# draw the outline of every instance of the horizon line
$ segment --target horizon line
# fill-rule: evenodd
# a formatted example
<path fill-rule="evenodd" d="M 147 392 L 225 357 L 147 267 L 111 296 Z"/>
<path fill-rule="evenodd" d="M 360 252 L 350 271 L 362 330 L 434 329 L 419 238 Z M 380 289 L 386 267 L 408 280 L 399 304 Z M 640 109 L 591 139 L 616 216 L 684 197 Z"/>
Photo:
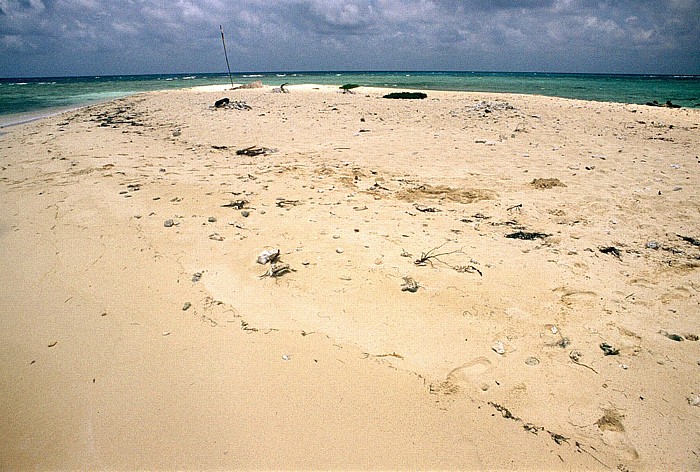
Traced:
<path fill-rule="evenodd" d="M 331 69 L 327 70 L 276 70 L 232 72 L 232 75 L 275 74 L 335 74 L 340 73 L 353 74 L 374 73 L 378 74 L 397 73 L 405 73 L 428 74 L 432 73 L 457 74 L 512 74 L 535 75 L 539 74 L 552 75 L 582 75 L 607 76 L 654 77 L 700 78 L 700 74 L 648 73 L 597 72 L 571 72 L 549 71 L 508 71 L 486 70 L 425 70 L 393 69 L 381 70 L 377 69 L 359 70 L 352 70 Z M 228 76 L 228 72 L 190 72 L 137 73 L 111 74 L 56 75 L 20 75 L 0 76 L 0 80 L 32 79 L 53 79 L 86 78 L 129 77 L 164 76 L 220 75 Z"/>

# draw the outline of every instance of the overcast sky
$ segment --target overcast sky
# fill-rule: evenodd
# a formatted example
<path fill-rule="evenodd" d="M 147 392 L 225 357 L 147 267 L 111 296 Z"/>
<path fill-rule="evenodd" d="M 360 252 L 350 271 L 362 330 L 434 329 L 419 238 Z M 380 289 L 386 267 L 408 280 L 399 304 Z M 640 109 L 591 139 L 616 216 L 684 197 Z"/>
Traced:
<path fill-rule="evenodd" d="M 700 74 L 700 0 L 244 0 L 0 0 L 0 77 L 116 74 L 226 72 L 218 25 L 223 24 L 234 71 L 375 70 L 449 70 Z"/>

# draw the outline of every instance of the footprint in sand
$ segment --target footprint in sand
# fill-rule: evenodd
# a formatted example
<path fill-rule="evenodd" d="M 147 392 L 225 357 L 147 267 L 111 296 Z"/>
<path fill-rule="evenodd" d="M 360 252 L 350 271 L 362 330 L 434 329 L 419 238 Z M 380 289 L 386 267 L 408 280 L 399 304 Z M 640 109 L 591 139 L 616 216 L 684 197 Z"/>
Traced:
<path fill-rule="evenodd" d="M 474 389 L 483 392 L 487 392 L 494 382 L 491 376 L 493 369 L 491 361 L 484 357 L 478 357 L 451 371 L 447 377 L 447 381 L 462 388 L 467 392 Z"/>
<path fill-rule="evenodd" d="M 621 421 L 623 417 L 614 409 L 605 409 L 603 415 L 596 423 L 603 435 L 602 439 L 605 444 L 618 450 L 623 458 L 630 460 L 637 460 L 639 457 L 638 453 L 630 441 L 625 431 L 624 426 Z"/>
<path fill-rule="evenodd" d="M 560 297 L 561 302 L 566 306 L 593 306 L 597 301 L 599 297 L 598 297 L 597 293 L 590 291 L 573 289 L 566 287 L 560 287 L 553 290 L 553 291 L 561 294 Z"/>
<path fill-rule="evenodd" d="M 687 286 L 682 285 L 680 286 L 676 286 L 667 291 L 661 295 L 660 299 L 662 303 L 666 303 L 677 300 L 681 300 L 688 299 L 692 298 L 694 294 L 691 289 Z"/>

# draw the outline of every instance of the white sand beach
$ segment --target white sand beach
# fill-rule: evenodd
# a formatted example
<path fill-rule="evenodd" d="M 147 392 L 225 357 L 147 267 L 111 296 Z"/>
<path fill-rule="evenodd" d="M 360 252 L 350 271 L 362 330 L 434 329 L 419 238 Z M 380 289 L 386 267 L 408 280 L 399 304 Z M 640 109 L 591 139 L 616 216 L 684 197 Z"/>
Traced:
<path fill-rule="evenodd" d="M 289 86 L 284 94 L 269 88 L 230 91 L 221 86 L 141 94 L 4 129 L 0 142 L 0 392 L 2 413 L 0 467 L 5 470 L 341 469 L 384 470 L 697 470 L 700 465 L 700 111 L 508 94 L 427 91 L 424 100 L 382 99 L 390 90 L 360 87 L 351 95 L 328 85 Z M 261 252 L 280 249 L 276 270 L 255 261 Z M 212 108 L 221 97 L 244 102 L 252 109 Z M 257 156 L 236 153 L 254 147 L 269 151 Z"/>

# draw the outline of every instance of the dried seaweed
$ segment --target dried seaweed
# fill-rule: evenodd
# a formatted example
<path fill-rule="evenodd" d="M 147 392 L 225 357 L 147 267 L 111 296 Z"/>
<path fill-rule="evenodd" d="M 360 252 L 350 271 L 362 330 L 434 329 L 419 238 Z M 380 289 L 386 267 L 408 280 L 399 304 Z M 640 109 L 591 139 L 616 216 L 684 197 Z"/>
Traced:
<path fill-rule="evenodd" d="M 269 148 L 254 146 L 246 148 L 237 150 L 236 153 L 238 155 L 244 155 L 252 157 L 254 156 L 270 154 L 277 151 L 274 149 Z"/>
<path fill-rule="evenodd" d="M 421 253 L 420 257 L 414 261 L 414 265 L 424 266 L 428 263 L 432 264 L 431 258 L 441 262 L 437 257 L 458 253 L 463 253 L 462 249 L 437 254 L 434 252 L 442 247 L 447 243 L 443 243 L 443 244 L 432 249 L 427 252 Z"/>
<path fill-rule="evenodd" d="M 427 98 L 427 94 L 420 92 L 394 92 L 383 96 L 383 98 L 392 99 L 422 99 Z"/>
<path fill-rule="evenodd" d="M 690 243 L 692 245 L 700 247 L 700 240 L 697 239 L 692 237 L 677 235 L 680 238 L 686 242 Z"/>
<path fill-rule="evenodd" d="M 248 203 L 248 201 L 244 200 L 234 200 L 227 204 L 221 205 L 221 207 L 239 209 L 239 210 L 244 208 Z"/>
<path fill-rule="evenodd" d="M 511 233 L 505 236 L 507 238 L 515 239 L 528 240 L 543 239 L 550 236 L 549 234 L 534 232 L 516 231 L 518 232 Z"/>
<path fill-rule="evenodd" d="M 605 356 L 615 355 L 619 355 L 620 351 L 616 348 L 607 343 L 601 343 L 599 347 L 603 352 Z"/>
<path fill-rule="evenodd" d="M 601 248 L 599 249 L 601 253 L 606 254 L 611 254 L 616 257 L 616 258 L 621 259 L 621 255 L 620 250 L 613 246 L 609 246 L 611 247 L 607 247 Z"/>
<path fill-rule="evenodd" d="M 517 421 L 521 421 L 521 419 L 515 416 L 505 407 L 499 404 L 492 402 L 488 402 L 488 404 L 495 408 L 498 411 L 502 413 L 503 417 L 507 419 L 511 419 Z"/>

